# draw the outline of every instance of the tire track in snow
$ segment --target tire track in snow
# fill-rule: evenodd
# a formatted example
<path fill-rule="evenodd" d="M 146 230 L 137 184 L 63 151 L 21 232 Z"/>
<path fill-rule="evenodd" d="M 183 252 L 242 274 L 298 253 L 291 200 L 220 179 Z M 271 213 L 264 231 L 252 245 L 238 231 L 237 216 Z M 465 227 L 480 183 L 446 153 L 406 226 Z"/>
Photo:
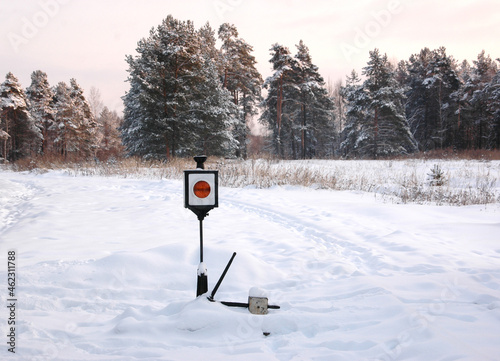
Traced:
<path fill-rule="evenodd" d="M 341 265 L 343 260 L 356 267 L 357 271 L 367 274 L 378 274 L 381 269 L 388 268 L 392 270 L 392 266 L 382 261 L 379 256 L 370 249 L 356 244 L 352 242 L 340 239 L 332 235 L 329 231 L 320 229 L 315 225 L 311 225 L 302 219 L 276 210 L 261 206 L 256 206 L 245 202 L 237 201 L 224 197 L 224 204 L 231 208 L 251 214 L 252 214 L 290 230 L 292 230 L 303 238 L 314 243 L 313 251 L 315 255 L 316 260 L 309 260 L 306 266 L 308 269 L 323 268 L 327 266 L 326 261 L 331 261 L 333 256 L 335 257 L 334 261 Z M 335 272 L 335 265 L 327 264 L 332 268 Z"/>

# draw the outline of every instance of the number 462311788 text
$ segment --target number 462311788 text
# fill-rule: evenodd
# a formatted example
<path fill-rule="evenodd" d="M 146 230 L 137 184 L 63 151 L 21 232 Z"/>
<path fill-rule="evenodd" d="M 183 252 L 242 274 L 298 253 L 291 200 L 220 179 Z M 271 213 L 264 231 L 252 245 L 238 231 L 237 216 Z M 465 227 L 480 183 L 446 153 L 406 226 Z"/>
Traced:
<path fill-rule="evenodd" d="M 14 298 L 15 296 L 15 291 L 16 281 L 15 272 L 16 268 L 15 265 L 16 255 L 15 251 L 8 251 L 8 285 L 9 297 Z"/>

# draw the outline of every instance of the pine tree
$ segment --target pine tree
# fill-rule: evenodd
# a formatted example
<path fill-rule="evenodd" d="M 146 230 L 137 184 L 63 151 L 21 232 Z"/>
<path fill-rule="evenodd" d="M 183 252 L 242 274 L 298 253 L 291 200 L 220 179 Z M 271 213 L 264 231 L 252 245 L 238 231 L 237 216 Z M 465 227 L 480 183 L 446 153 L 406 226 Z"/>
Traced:
<path fill-rule="evenodd" d="M 67 158 L 69 152 L 76 152 L 78 149 L 78 145 L 77 132 L 78 126 L 73 119 L 73 106 L 70 94 L 70 89 L 65 82 L 59 82 L 54 89 L 54 120 L 57 127 L 56 137 L 54 140 L 54 145 L 58 153 Z"/>
<path fill-rule="evenodd" d="M 77 150 L 79 157 L 88 157 L 95 154 L 95 150 L 96 146 L 95 141 L 95 129 L 97 125 L 93 115 L 89 104 L 84 95 L 84 91 L 80 86 L 75 79 L 70 79 L 70 90 L 69 94 L 72 101 L 73 111 L 73 117 L 72 122 L 76 127 L 76 135 L 75 144 L 77 144 Z"/>
<path fill-rule="evenodd" d="M 470 81 L 472 74 L 471 66 L 465 59 L 457 69 L 457 73 L 460 81 L 459 89 L 452 94 L 455 104 L 455 114 L 457 119 L 455 139 L 453 146 L 457 149 L 466 149 L 472 147 L 472 125 L 469 121 L 469 114 L 470 108 L 468 105 L 468 99 L 469 95 L 466 86 Z"/>
<path fill-rule="evenodd" d="M 211 29 L 207 26 L 197 31 L 190 21 L 182 22 L 169 15 L 159 26 L 151 30 L 148 38 L 140 41 L 137 48 L 138 55 L 134 57 L 128 55 L 130 91 L 123 98 L 125 106 L 124 122 L 121 128 L 123 141 L 130 155 L 138 155 L 148 158 L 169 158 L 175 156 L 192 154 L 195 150 L 197 131 L 202 131 L 203 127 L 216 130 L 220 124 L 230 123 L 230 112 L 222 112 L 219 117 L 196 118 L 200 110 L 199 105 L 203 103 L 203 98 L 219 101 L 217 97 L 210 97 L 208 93 L 203 93 L 198 89 L 217 89 L 215 82 L 219 82 L 217 69 L 213 69 L 215 76 L 206 76 L 206 57 L 210 58 L 213 53 L 215 41 Z M 218 123 L 200 125 L 204 121 L 213 121 Z M 217 104 L 210 104 L 211 107 L 217 108 Z M 215 84 L 205 84 L 210 81 Z"/>
<path fill-rule="evenodd" d="M 407 67 L 408 71 L 408 85 L 406 113 L 410 126 L 415 137 L 421 144 L 419 149 L 424 150 L 432 149 L 429 143 L 432 139 L 431 134 L 432 133 L 431 126 L 432 122 L 430 119 L 431 110 L 429 110 L 430 106 L 430 96 L 425 83 L 431 60 L 431 52 L 429 48 L 424 48 L 417 54 L 411 56 Z"/>
<path fill-rule="evenodd" d="M 26 95 L 15 76 L 9 72 L 0 87 L 0 137 L 3 142 L 2 153 L 2 157 L 9 161 L 14 161 L 28 155 L 35 154 L 39 152 L 42 136 L 40 130 L 36 125 L 29 111 L 29 102 Z"/>
<path fill-rule="evenodd" d="M 495 110 L 490 105 L 490 99 L 488 87 L 493 80 L 498 70 L 496 63 L 482 51 L 478 56 L 467 74 L 459 96 L 460 100 L 460 117 L 465 139 L 465 148 L 470 149 L 485 149 L 493 147 L 495 142 L 495 125 L 494 116 Z"/>
<path fill-rule="evenodd" d="M 327 149 L 331 149 L 334 139 L 334 132 L 333 111 L 334 105 L 332 100 L 328 94 L 323 77 L 319 74 L 318 67 L 313 64 L 308 48 L 301 40 L 297 46 L 298 52 L 295 57 L 294 79 L 296 92 L 295 99 L 295 105 L 296 109 L 294 118 L 298 118 L 296 122 L 299 126 L 300 132 L 300 157 L 304 159 L 313 157 L 315 154 L 328 155 Z"/>
<path fill-rule="evenodd" d="M 184 141 L 194 153 L 221 156 L 233 155 L 240 146 L 233 136 L 233 130 L 238 123 L 238 110 L 237 105 L 233 103 L 231 95 L 228 90 L 223 88 L 218 76 L 217 66 L 214 60 L 206 55 L 204 61 L 204 65 L 201 69 L 204 81 L 200 82 L 197 88 L 190 106 L 192 110 L 190 113 L 190 118 L 186 120 L 192 128 L 189 133 L 189 138 Z M 193 144 L 188 144 L 190 140 Z"/>
<path fill-rule="evenodd" d="M 169 159 L 183 151 L 181 141 L 184 121 L 187 114 L 191 88 L 194 82 L 193 75 L 200 66 L 199 43 L 193 24 L 189 22 L 181 22 L 169 15 L 157 28 L 151 29 L 149 37 L 141 40 L 138 44 L 136 57 L 128 56 L 130 90 L 124 98 L 125 107 L 124 120 L 122 131 L 130 134 L 124 134 L 124 143 L 130 155 L 141 155 L 147 158 L 165 158 Z M 132 113 L 127 108 L 134 109 Z M 135 118 L 129 118 L 132 114 Z"/>
<path fill-rule="evenodd" d="M 444 46 L 432 51 L 425 47 L 418 55 L 412 55 L 408 64 L 408 84 L 409 89 L 407 93 L 408 100 L 406 110 L 412 132 L 417 140 L 422 151 L 438 148 L 442 149 L 450 146 L 454 143 L 457 122 L 455 118 L 456 106 L 454 95 L 460 85 L 456 64 L 453 58 L 447 55 Z"/>
<path fill-rule="evenodd" d="M 265 125 L 273 132 L 272 139 L 275 151 L 280 157 L 296 159 L 301 158 L 310 158 L 316 156 L 331 156 L 333 152 L 333 146 L 335 141 L 334 104 L 326 88 L 324 80 L 319 73 L 317 66 L 313 64 L 308 48 L 301 40 L 297 46 L 297 53 L 293 58 L 288 48 L 275 43 L 270 50 L 272 56 L 270 61 L 273 65 L 273 74 L 265 80 L 264 87 L 268 89 L 267 98 L 261 103 L 264 110 L 260 118 L 260 122 Z"/>
<path fill-rule="evenodd" d="M 455 59 L 451 56 L 447 56 L 445 47 L 441 47 L 433 52 L 434 56 L 432 66 L 432 79 L 429 83 L 429 86 L 434 86 L 438 113 L 437 118 L 437 143 L 440 149 L 451 147 L 455 141 L 457 129 L 456 106 L 453 95 L 460 88 L 460 82 L 457 71 L 457 65 Z"/>
<path fill-rule="evenodd" d="M 491 81 L 487 86 L 485 90 L 488 98 L 488 110 L 490 113 L 492 118 L 491 125 L 491 146 L 496 149 L 500 149 L 500 68 Z M 500 63 L 500 58 L 496 60 Z"/>
<path fill-rule="evenodd" d="M 341 95 L 346 103 L 346 118 L 345 125 L 341 133 L 341 137 L 340 152 L 343 157 L 357 157 L 360 155 L 357 145 L 358 136 L 362 128 L 362 124 L 367 117 L 365 105 L 366 101 L 366 97 L 361 80 L 355 70 L 352 70 L 351 74 L 346 77 L 346 85 L 341 90 Z"/>
<path fill-rule="evenodd" d="M 395 79 L 397 82 L 399 86 L 403 88 L 408 86 L 409 81 L 409 77 L 408 64 L 406 61 L 402 60 L 398 62 L 397 67 L 395 71 Z"/>
<path fill-rule="evenodd" d="M 268 61 L 273 64 L 273 74 L 265 80 L 263 87 L 268 90 L 267 98 L 262 101 L 263 112 L 259 120 L 262 124 L 267 126 L 272 132 L 272 143 L 275 153 L 282 158 L 287 157 L 296 156 L 296 136 L 290 115 L 292 100 L 289 96 L 294 90 L 294 85 L 292 80 L 294 64 L 294 60 L 288 48 L 278 44 L 274 44 L 270 50 L 272 58 Z"/>
<path fill-rule="evenodd" d="M 232 96 L 234 104 L 238 106 L 238 120 L 234 126 L 233 131 L 233 135 L 239 144 L 236 150 L 236 156 L 246 158 L 247 154 L 247 147 L 249 132 L 248 122 L 252 116 L 256 115 L 258 111 L 257 106 L 261 97 L 262 77 L 255 67 L 256 63 L 255 57 L 251 55 L 253 48 L 244 40 L 238 37 L 238 32 L 235 26 L 225 23 L 220 26 L 218 33 L 219 38 L 222 42 L 220 53 L 220 63 L 223 87 L 229 90 Z"/>
<path fill-rule="evenodd" d="M 39 70 L 32 72 L 31 79 L 31 85 L 27 88 L 26 92 L 30 105 L 29 110 L 31 115 L 34 119 L 35 123 L 42 133 L 43 139 L 41 147 L 41 152 L 45 154 L 51 153 L 54 140 L 56 136 L 56 127 L 53 116 L 54 112 L 53 105 L 53 100 L 54 94 L 48 82 L 47 74 Z"/>
<path fill-rule="evenodd" d="M 151 150 L 157 149 L 158 154 L 162 154 L 163 144 L 162 139 L 148 129 L 148 119 L 146 112 L 142 110 L 141 98 L 142 94 L 140 82 L 134 78 L 129 79 L 130 85 L 130 89 L 123 98 L 124 106 L 124 119 L 120 129 L 122 142 L 129 155 L 133 155 L 145 158 L 153 157 L 157 153 Z"/>

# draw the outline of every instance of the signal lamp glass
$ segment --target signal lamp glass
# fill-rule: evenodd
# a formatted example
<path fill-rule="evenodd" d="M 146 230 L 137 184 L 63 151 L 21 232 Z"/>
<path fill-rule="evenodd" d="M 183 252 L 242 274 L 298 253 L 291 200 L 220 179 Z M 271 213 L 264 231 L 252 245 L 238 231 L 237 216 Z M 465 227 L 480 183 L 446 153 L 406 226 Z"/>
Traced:
<path fill-rule="evenodd" d="M 193 191 L 195 195 L 199 198 L 204 198 L 208 197 L 211 191 L 211 188 L 209 184 L 205 181 L 198 181 L 193 187 Z"/>

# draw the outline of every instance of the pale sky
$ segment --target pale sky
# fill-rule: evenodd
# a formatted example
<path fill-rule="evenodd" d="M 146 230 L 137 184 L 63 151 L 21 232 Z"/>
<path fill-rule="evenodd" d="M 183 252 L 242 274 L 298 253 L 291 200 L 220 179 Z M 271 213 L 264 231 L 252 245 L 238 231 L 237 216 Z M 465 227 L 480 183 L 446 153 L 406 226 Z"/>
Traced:
<path fill-rule="evenodd" d="M 87 96 L 92 85 L 100 90 L 104 103 L 111 109 L 121 112 L 123 108 L 121 97 L 128 89 L 125 55 L 136 55 L 136 43 L 170 14 L 180 20 L 192 20 L 198 29 L 208 21 L 215 31 L 224 22 L 235 24 L 240 36 L 253 46 L 258 68 L 264 79 L 271 74 L 269 50 L 272 44 L 279 43 L 290 48 L 293 55 L 297 52 L 295 46 L 302 39 L 309 48 L 313 60 L 326 81 L 344 80 L 353 68 L 360 74 L 368 59 L 368 51 L 378 48 L 392 60 L 405 60 L 425 47 L 432 49 L 445 45 L 448 54 L 461 62 L 465 59 L 472 62 L 483 49 L 494 59 L 500 58 L 500 5 L 498 0 L 255 0 L 115 0 L 0 0 L 0 83 L 4 81 L 5 75 L 10 71 L 19 79 L 24 89 L 30 85 L 32 71 L 39 70 L 46 72 L 51 85 L 74 78 L 83 88 Z"/>

